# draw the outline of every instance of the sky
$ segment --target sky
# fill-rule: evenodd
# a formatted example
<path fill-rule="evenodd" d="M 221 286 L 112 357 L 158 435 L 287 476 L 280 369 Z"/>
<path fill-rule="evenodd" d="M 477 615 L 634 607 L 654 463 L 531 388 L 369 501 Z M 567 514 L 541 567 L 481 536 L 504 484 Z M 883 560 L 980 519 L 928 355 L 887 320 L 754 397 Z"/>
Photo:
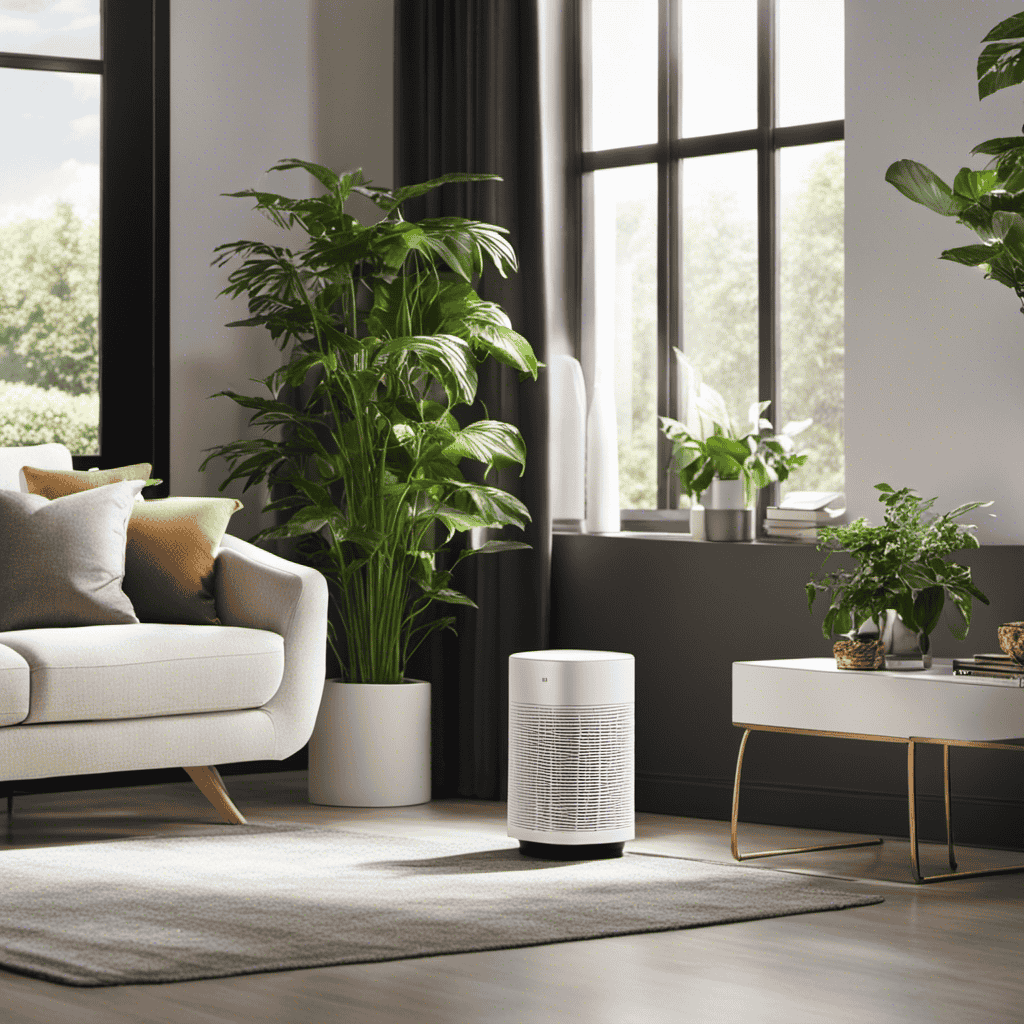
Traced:
<path fill-rule="evenodd" d="M 48 216 L 57 200 L 69 200 L 78 214 L 89 221 L 98 217 L 100 164 L 99 160 L 100 76 L 0 68 L 0 136 L 6 143 L 0 151 L 0 224 L 31 217 Z M 99 0 L 0 0 L 0 51 L 95 58 L 100 58 Z"/>

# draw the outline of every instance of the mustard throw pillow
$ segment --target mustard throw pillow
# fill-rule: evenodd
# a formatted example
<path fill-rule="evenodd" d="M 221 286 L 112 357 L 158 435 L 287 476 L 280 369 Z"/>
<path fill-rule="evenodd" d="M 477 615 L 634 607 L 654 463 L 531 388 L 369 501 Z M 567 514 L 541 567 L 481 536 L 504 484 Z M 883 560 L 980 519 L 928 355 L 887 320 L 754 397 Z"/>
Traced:
<path fill-rule="evenodd" d="M 220 625 L 214 598 L 215 555 L 232 514 L 243 506 L 241 502 L 232 498 L 171 497 L 136 503 L 129 520 L 124 591 L 132 602 L 140 621 Z"/>
<path fill-rule="evenodd" d="M 46 470 L 24 465 L 23 471 L 29 493 L 38 494 L 51 500 L 115 482 L 133 480 L 146 480 L 151 477 L 152 464 L 145 463 L 103 470 L 78 471 L 74 470 Z"/>

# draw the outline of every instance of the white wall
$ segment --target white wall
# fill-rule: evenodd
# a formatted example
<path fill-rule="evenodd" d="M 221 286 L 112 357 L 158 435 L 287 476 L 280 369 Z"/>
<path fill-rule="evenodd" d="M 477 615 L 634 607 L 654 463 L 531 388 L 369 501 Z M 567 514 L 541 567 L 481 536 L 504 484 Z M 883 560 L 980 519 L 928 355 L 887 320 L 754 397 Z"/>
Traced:
<path fill-rule="evenodd" d="M 266 169 L 285 156 L 309 159 L 343 170 L 360 165 L 381 184 L 390 184 L 392 157 L 393 0 L 176 0 L 171 6 L 171 275 L 170 322 L 171 448 L 171 494 L 216 494 L 227 467 L 220 459 L 200 474 L 203 449 L 248 435 L 247 413 L 228 399 L 208 397 L 221 389 L 257 393 L 249 378 L 264 377 L 282 361 L 279 351 L 263 330 L 225 327 L 224 323 L 247 316 L 245 301 L 217 298 L 231 270 L 210 268 L 214 246 L 244 238 L 281 239 L 280 233 L 252 211 L 249 200 L 225 198 L 219 194 L 259 186 L 297 196 L 309 193 L 308 176 L 297 172 L 265 174 Z M 265 523 L 259 515 L 265 493 L 234 486 L 224 493 L 241 496 L 247 507 L 232 519 L 231 532 L 247 537 Z"/>
<path fill-rule="evenodd" d="M 393 124 L 394 0 L 321 0 L 314 8 L 315 108 L 314 132 L 318 161 L 338 171 L 360 168 L 373 184 L 389 187 L 393 184 Z M 379 211 L 369 202 L 355 196 L 346 209 L 360 220 L 373 221 L 380 217 Z"/>
<path fill-rule="evenodd" d="M 998 22 L 1020 10 L 1021 0 L 847 0 L 846 77 L 846 445 L 847 489 L 851 513 L 880 521 L 875 482 L 912 486 L 926 497 L 938 495 L 937 511 L 967 500 L 995 499 L 995 520 L 980 511 L 974 514 L 983 542 L 1024 543 L 1024 505 L 1019 474 L 1019 444 L 1024 435 L 1024 320 L 1014 293 L 977 272 L 936 258 L 943 249 L 977 241 L 971 231 L 904 198 L 883 179 L 888 165 L 900 157 L 922 161 L 950 184 L 960 166 L 982 167 L 985 158 L 970 157 L 970 149 L 987 138 L 1020 134 L 1024 88 L 1018 86 L 978 101 L 975 67 L 983 36 Z"/>
<path fill-rule="evenodd" d="M 974 272 L 936 259 L 941 249 L 972 241 L 971 232 L 906 200 L 883 180 L 886 167 L 901 156 L 920 160 L 948 180 L 964 165 L 982 166 L 968 151 L 986 138 L 1020 132 L 1024 89 L 1008 89 L 978 103 L 974 68 L 982 38 L 998 21 L 1020 9 L 1018 0 L 847 0 L 846 375 L 847 487 L 851 512 L 877 518 L 876 481 L 913 486 L 926 496 L 938 495 L 940 509 L 973 498 L 995 498 L 997 519 L 980 518 L 983 540 L 1024 544 L 1024 509 L 1016 476 L 1018 438 L 1024 437 L 1024 323 L 1012 292 Z M 245 315 L 244 304 L 216 298 L 228 274 L 208 267 L 214 245 L 268 232 L 245 202 L 218 195 L 256 184 L 267 167 L 284 156 L 307 156 L 341 170 L 359 166 L 379 184 L 390 184 L 392 164 L 393 0 L 175 0 L 171 10 L 171 482 L 175 494 L 215 494 L 223 473 L 218 463 L 201 475 L 202 449 L 246 434 L 246 415 L 229 400 L 207 398 L 221 388 L 243 389 L 277 365 L 278 353 L 263 331 L 224 328 L 225 322 Z M 241 534 L 256 528 L 262 498 L 251 491 L 231 527 Z M 300 176 L 274 175 L 282 189 L 306 187 Z"/>

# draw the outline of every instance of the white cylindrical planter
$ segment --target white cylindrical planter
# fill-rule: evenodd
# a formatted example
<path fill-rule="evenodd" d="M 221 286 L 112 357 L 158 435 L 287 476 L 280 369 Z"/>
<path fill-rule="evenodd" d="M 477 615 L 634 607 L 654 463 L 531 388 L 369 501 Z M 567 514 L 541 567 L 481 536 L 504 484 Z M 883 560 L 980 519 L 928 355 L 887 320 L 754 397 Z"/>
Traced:
<path fill-rule="evenodd" d="M 327 680 L 318 717 L 309 745 L 308 797 L 313 804 L 359 807 L 392 807 L 425 803 L 431 799 L 430 724 L 431 694 L 429 682 L 407 681 L 401 684 L 369 684 Z"/>

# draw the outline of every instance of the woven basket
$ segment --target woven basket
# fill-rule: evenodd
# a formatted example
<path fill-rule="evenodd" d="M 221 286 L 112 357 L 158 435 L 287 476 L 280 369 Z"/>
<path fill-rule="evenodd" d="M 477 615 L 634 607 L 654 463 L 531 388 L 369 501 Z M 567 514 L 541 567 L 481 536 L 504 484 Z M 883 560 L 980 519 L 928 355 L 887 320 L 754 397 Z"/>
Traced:
<path fill-rule="evenodd" d="M 839 669 L 866 671 L 881 668 L 884 663 L 884 646 L 882 640 L 877 640 L 865 642 L 851 639 L 842 639 L 834 642 L 833 651 Z"/>
<path fill-rule="evenodd" d="M 1024 664 L 1024 622 L 1017 621 L 1001 624 L 998 628 L 998 639 L 1001 650 L 1020 664 Z"/>

